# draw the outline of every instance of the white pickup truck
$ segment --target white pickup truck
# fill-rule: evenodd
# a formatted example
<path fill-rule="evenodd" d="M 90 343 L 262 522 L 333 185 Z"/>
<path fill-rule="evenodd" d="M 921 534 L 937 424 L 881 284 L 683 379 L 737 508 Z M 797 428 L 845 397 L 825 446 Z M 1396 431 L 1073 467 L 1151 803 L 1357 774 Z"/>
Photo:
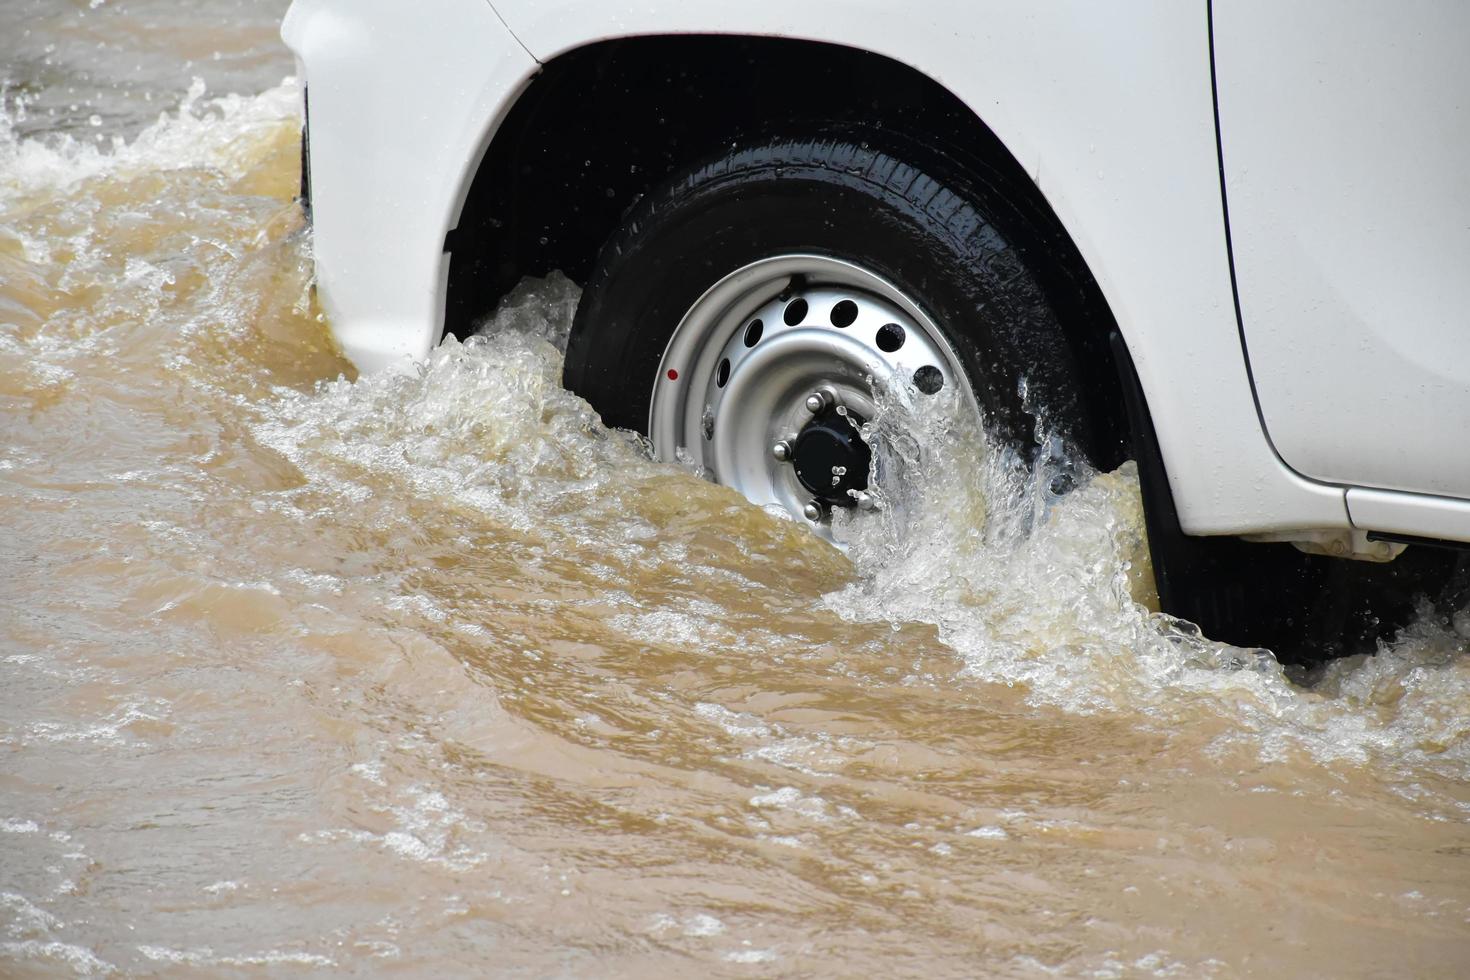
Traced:
<path fill-rule="evenodd" d="M 611 424 L 647 432 L 661 457 L 691 461 L 759 503 L 783 505 L 820 534 L 836 508 L 870 509 L 868 420 L 880 385 L 910 385 L 916 397 L 960 390 L 996 442 L 1027 458 L 1041 423 L 1097 468 L 1138 459 L 1161 606 L 1220 639 L 1311 659 L 1359 647 L 1404 617 L 1414 595 L 1452 592 L 1470 528 L 1470 455 L 1453 448 L 1470 424 L 1470 5 L 1452 0 L 1155 0 L 1050 2 L 791 0 L 295 0 L 282 27 L 310 93 L 302 186 L 313 218 L 318 291 L 342 347 L 363 371 L 427 353 L 447 331 L 463 332 L 523 277 L 561 269 L 585 288 L 566 356 L 565 381 Z"/>

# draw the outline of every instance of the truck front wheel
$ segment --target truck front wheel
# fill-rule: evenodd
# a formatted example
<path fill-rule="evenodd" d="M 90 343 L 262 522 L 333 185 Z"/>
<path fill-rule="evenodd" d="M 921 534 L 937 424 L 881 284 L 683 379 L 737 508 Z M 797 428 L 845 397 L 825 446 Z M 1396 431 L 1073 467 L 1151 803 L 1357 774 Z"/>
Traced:
<path fill-rule="evenodd" d="M 1056 432 L 1072 436 L 1085 428 L 1071 352 L 1040 277 L 1015 237 L 1026 232 L 1018 211 L 991 184 L 921 167 L 853 138 L 769 140 L 730 151 L 673 177 L 633 207 L 598 257 L 578 311 L 567 354 L 565 382 L 594 406 L 609 424 L 648 433 L 660 458 L 689 462 L 760 504 L 777 504 L 822 533 L 837 508 L 868 508 L 871 453 L 864 425 L 874 417 L 885 386 L 904 385 L 917 400 L 948 391 L 1001 443 L 1024 451 L 1035 445 L 1038 415 Z"/>

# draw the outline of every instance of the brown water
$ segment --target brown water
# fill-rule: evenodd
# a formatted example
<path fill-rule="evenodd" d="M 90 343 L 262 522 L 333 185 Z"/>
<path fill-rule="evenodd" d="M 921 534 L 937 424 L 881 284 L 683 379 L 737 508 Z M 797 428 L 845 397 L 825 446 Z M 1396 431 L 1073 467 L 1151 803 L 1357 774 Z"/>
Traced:
<path fill-rule="evenodd" d="M 158 3 L 7 6 L 0 43 L 8 75 L 0 171 L 0 971 L 10 975 L 339 973 L 423 975 L 1444 976 L 1470 973 L 1470 626 L 1425 619 L 1376 657 L 1337 664 L 1309 689 L 1292 684 L 1266 655 L 1209 644 L 1150 612 L 1136 480 L 1125 469 L 1058 500 L 983 463 L 920 479 L 942 503 L 922 525 L 847 527 L 848 556 L 682 469 L 658 464 L 561 388 L 558 345 L 577 295 L 567 282 L 527 283 L 479 339 L 443 346 L 421 370 L 354 380 L 310 294 L 310 238 L 295 208 L 298 94 L 287 55 L 269 37 L 281 6 L 211 3 L 186 16 Z M 80 53 L 95 35 L 119 46 L 103 63 L 140 65 L 122 94 Z M 943 460 L 977 459 L 983 447 L 932 418 Z M 215 98 L 219 78 L 250 95 Z"/>

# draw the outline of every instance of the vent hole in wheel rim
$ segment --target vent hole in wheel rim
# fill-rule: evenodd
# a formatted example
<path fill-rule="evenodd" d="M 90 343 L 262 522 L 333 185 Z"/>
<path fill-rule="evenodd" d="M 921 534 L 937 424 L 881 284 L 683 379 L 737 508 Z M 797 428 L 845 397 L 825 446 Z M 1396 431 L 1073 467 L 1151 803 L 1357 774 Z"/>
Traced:
<path fill-rule="evenodd" d="M 830 314 L 830 320 L 834 327 L 843 328 L 851 326 L 856 320 L 859 312 L 857 304 L 850 300 L 842 300 L 833 307 Z"/>
<path fill-rule="evenodd" d="M 937 367 L 929 365 L 918 368 L 913 376 L 913 383 L 920 392 L 927 395 L 934 395 L 944 387 L 944 378 L 942 373 Z"/>
<path fill-rule="evenodd" d="M 754 347 L 761 339 L 763 332 L 763 322 L 759 319 L 755 319 L 750 322 L 745 331 L 744 338 L 744 344 L 747 348 Z"/>
<path fill-rule="evenodd" d="M 717 387 L 722 388 L 726 385 L 729 379 L 730 371 L 730 362 L 728 358 L 724 358 L 719 364 L 717 374 Z"/>
<path fill-rule="evenodd" d="M 905 331 L 899 324 L 889 323 L 880 328 L 877 333 L 876 342 L 880 350 L 889 353 L 895 352 L 902 347 L 906 339 Z"/>
<path fill-rule="evenodd" d="M 783 319 L 788 326 L 796 326 L 804 320 L 808 311 L 808 304 L 804 299 L 798 298 L 791 301 L 785 308 L 783 315 Z"/>

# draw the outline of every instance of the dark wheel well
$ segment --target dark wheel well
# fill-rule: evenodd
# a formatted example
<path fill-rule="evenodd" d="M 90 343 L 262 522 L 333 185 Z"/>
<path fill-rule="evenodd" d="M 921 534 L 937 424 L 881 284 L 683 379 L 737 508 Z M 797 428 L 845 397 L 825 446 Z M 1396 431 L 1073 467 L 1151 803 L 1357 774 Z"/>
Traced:
<path fill-rule="evenodd" d="M 1094 465 L 1108 470 L 1130 456 L 1127 419 L 1109 337 L 1118 328 L 1086 265 L 1034 183 L 984 123 L 943 87 L 911 67 L 870 53 L 828 44 L 775 38 L 676 36 L 602 42 L 550 61 L 513 108 L 490 145 L 469 191 L 457 229 L 452 234 L 446 329 L 462 336 L 522 277 L 560 270 L 582 285 L 600 248 L 635 201 L 677 169 L 753 134 L 807 124 L 866 131 L 899 153 L 937 169 L 959 169 L 968 179 L 994 182 L 1026 217 L 1033 235 L 1019 245 L 1045 273 L 1048 295 L 1063 317 L 1085 389 L 1080 395 L 1092 425 L 1088 444 L 1080 447 Z"/>

